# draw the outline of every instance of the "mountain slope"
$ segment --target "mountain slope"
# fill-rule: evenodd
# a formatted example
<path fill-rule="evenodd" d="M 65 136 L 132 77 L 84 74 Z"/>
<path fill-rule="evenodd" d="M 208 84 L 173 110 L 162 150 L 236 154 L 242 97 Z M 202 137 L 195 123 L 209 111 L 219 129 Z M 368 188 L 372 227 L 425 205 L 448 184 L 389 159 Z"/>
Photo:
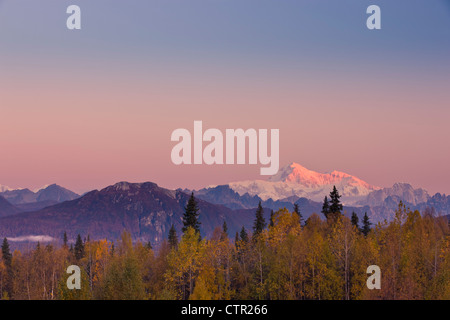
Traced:
<path fill-rule="evenodd" d="M 15 214 L 20 211 L 15 207 L 15 206 L 8 202 L 5 198 L 0 195 L 0 217 L 3 217 Z"/>
<path fill-rule="evenodd" d="M 52 184 L 36 192 L 37 198 L 36 196 L 36 200 L 37 202 L 46 201 L 51 201 L 62 202 L 66 201 L 73 200 L 79 197 L 79 195 L 71 191 L 56 184 Z"/>
<path fill-rule="evenodd" d="M 0 236 L 5 237 L 35 235 L 46 235 L 60 239 L 65 230 L 72 239 L 79 233 L 84 236 L 90 235 L 94 239 L 105 238 L 116 240 L 124 229 L 130 232 L 134 240 L 149 241 L 156 245 L 166 238 L 171 225 L 173 224 L 179 233 L 182 226 L 182 217 L 184 213 L 184 208 L 189 198 L 189 194 L 179 191 L 164 189 L 151 182 L 143 183 L 132 183 L 122 182 L 98 191 L 92 191 L 77 199 L 65 202 L 34 212 L 22 213 L 0 219 Z M 215 228 L 222 226 L 224 220 L 227 222 L 231 235 L 245 225 L 248 229 L 253 221 L 254 210 L 243 210 L 235 211 L 220 205 L 215 205 L 199 199 L 199 214 L 203 236 L 210 236 Z"/>

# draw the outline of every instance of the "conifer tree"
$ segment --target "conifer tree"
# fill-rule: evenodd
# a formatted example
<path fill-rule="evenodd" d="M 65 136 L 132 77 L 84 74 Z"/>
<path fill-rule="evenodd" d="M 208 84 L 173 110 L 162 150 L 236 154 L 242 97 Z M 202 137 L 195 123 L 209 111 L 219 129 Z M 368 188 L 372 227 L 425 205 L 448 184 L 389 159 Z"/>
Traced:
<path fill-rule="evenodd" d="M 300 211 L 299 207 L 297 203 L 294 203 L 294 212 L 298 215 L 299 219 L 300 226 L 301 224 L 302 226 L 303 218 L 303 217 Z"/>
<path fill-rule="evenodd" d="M 365 212 L 365 214 L 363 218 L 363 224 L 361 230 L 361 232 L 365 235 L 363 236 L 367 236 L 371 229 L 371 223 L 367 214 L 367 212 Z"/>
<path fill-rule="evenodd" d="M 266 223 L 263 214 L 264 212 L 260 201 L 257 208 L 256 213 L 253 229 L 253 236 L 255 237 L 262 233 L 262 232 L 266 226 Z"/>
<path fill-rule="evenodd" d="M 12 259 L 12 253 L 11 255 L 9 244 L 6 237 L 5 237 L 1 246 L 2 258 L 4 265 L 6 268 L 6 279 L 5 284 L 3 289 L 0 293 L 0 298 L 7 298 L 11 297 L 12 290 L 13 284 L 12 285 L 13 280 Z"/>
<path fill-rule="evenodd" d="M 68 246 L 68 239 L 66 231 L 65 230 L 63 237 L 63 245 L 66 249 Z"/>
<path fill-rule="evenodd" d="M 322 208 L 322 213 L 324 214 L 325 218 L 328 218 L 328 214 L 330 213 L 329 202 L 327 196 L 325 196 Z"/>
<path fill-rule="evenodd" d="M 351 221 L 352 225 L 356 227 L 358 230 L 359 228 L 359 218 L 355 212 L 354 211 L 352 212 Z"/>
<path fill-rule="evenodd" d="M 168 237 L 168 241 L 171 249 L 176 248 L 178 244 L 178 237 L 176 231 L 174 227 L 174 225 L 173 223 L 169 231 Z"/>
<path fill-rule="evenodd" d="M 274 226 L 274 222 L 273 219 L 274 215 L 274 211 L 272 210 L 271 209 L 270 218 L 269 226 L 272 227 Z"/>
<path fill-rule="evenodd" d="M 185 208 L 185 212 L 183 218 L 183 223 L 184 225 L 182 229 L 183 233 L 185 233 L 189 227 L 192 227 L 200 236 L 200 224 L 201 224 L 198 220 L 199 210 L 197 201 L 195 198 L 193 193 L 191 193 L 191 195 Z"/>
<path fill-rule="evenodd" d="M 77 261 L 81 260 L 84 256 L 84 245 L 80 235 L 79 233 L 77 236 L 76 244 L 75 242 L 74 252 L 75 258 Z"/>
<path fill-rule="evenodd" d="M 240 238 L 242 242 L 247 243 L 249 240 L 247 232 L 244 226 L 243 226 L 240 233 Z"/>
<path fill-rule="evenodd" d="M 2 256 L 4 263 L 7 268 L 10 268 L 12 263 L 12 255 L 10 251 L 9 242 L 8 244 L 7 238 L 4 238 L 1 249 L 2 251 Z"/>
<path fill-rule="evenodd" d="M 333 186 L 333 190 L 330 193 L 330 201 L 329 212 L 335 214 L 341 214 L 343 207 L 340 201 L 341 196 L 335 186 Z"/>
<path fill-rule="evenodd" d="M 224 234 L 226 234 L 228 237 L 228 229 L 226 221 L 224 220 L 222 228 L 224 230 L 222 230 Z"/>
<path fill-rule="evenodd" d="M 221 240 L 224 240 L 228 238 L 228 229 L 226 221 L 224 220 L 222 228 Z"/>

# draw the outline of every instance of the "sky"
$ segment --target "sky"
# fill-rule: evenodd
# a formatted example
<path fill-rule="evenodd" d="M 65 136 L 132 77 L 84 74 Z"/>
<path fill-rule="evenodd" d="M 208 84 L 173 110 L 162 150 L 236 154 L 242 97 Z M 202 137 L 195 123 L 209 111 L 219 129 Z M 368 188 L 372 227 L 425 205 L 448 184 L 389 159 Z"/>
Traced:
<path fill-rule="evenodd" d="M 260 165 L 173 165 L 170 156 L 174 143 L 170 141 L 171 132 L 179 127 L 193 131 L 193 120 L 202 120 L 204 128 L 260 128 L 280 130 L 280 163 L 285 166 L 293 161 L 318 172 L 342 171 L 356 176 L 373 185 L 387 188 L 396 182 L 407 182 L 430 191 L 450 194 L 450 124 L 450 0 L 319 0 L 128 0 L 0 0 L 0 184 L 15 188 L 21 187 L 36 188 L 46 184 L 56 183 L 78 192 L 101 188 L 119 181 L 141 182 L 152 181 L 169 188 L 198 188 L 235 181 L 266 178 L 259 174 Z M 367 7 L 373 4 L 379 5 L 382 13 L 382 30 L 369 31 L 366 26 Z M 73 3 L 81 7 L 82 30 L 66 29 L 66 8 Z"/>

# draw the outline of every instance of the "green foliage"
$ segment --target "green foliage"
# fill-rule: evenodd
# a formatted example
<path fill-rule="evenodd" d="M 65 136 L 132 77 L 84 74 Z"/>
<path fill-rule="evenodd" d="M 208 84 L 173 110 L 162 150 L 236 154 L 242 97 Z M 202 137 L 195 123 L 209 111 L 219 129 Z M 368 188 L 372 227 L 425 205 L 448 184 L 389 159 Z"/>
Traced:
<path fill-rule="evenodd" d="M 170 230 L 169 229 L 168 240 L 169 244 L 171 248 L 176 248 L 178 244 L 178 237 L 175 229 L 173 224 L 172 223 Z"/>
<path fill-rule="evenodd" d="M 300 225 L 303 223 L 303 217 L 300 211 L 299 207 L 297 203 L 295 203 L 294 206 L 294 213 L 296 213 L 297 214 Z"/>
<path fill-rule="evenodd" d="M 363 232 L 364 236 L 366 236 L 368 235 L 371 229 L 371 223 L 369 218 L 366 212 L 363 218 L 363 224 L 361 230 L 362 234 Z"/>
<path fill-rule="evenodd" d="M 63 237 L 63 245 L 64 247 L 68 247 L 68 239 L 67 234 L 68 233 L 64 232 Z"/>
<path fill-rule="evenodd" d="M 328 198 L 329 197 L 325 196 L 322 207 L 322 211 L 320 211 L 324 214 L 325 218 L 328 218 L 328 216 L 330 212 L 330 210 Z"/>
<path fill-rule="evenodd" d="M 187 204 L 183 218 L 183 226 L 182 230 L 184 234 L 188 229 L 189 227 L 193 228 L 200 236 L 200 224 L 201 224 L 198 219 L 199 211 L 197 200 L 195 198 L 193 192 L 192 192 Z"/>
<path fill-rule="evenodd" d="M 8 244 L 7 238 L 4 238 L 3 241 L 1 248 L 2 256 L 2 258 L 6 266 L 7 267 L 11 267 L 12 259 L 12 255 L 10 251 L 9 242 Z"/>
<path fill-rule="evenodd" d="M 121 242 L 119 248 L 119 254 L 112 259 L 108 268 L 107 269 L 104 281 L 103 298 L 109 300 L 141 300 L 145 298 L 144 284 L 143 283 L 139 265 L 135 250 L 132 245 L 131 237 L 129 233 L 124 232 L 122 235 Z"/>
<path fill-rule="evenodd" d="M 255 218 L 253 229 L 253 236 L 254 238 L 258 237 L 266 227 L 266 224 L 264 216 L 264 211 L 261 204 L 261 201 L 260 201 L 257 208 Z"/>
<path fill-rule="evenodd" d="M 351 224 L 357 229 L 359 229 L 359 218 L 355 212 L 352 212 L 351 220 Z"/>
<path fill-rule="evenodd" d="M 341 196 L 335 186 L 333 186 L 333 190 L 330 193 L 330 200 L 329 213 L 335 215 L 333 216 L 340 215 L 343 209 L 343 206 L 340 201 Z"/>
<path fill-rule="evenodd" d="M 80 235 L 78 233 L 75 245 L 74 250 L 75 259 L 78 261 L 82 259 L 84 256 L 84 245 Z"/>
<path fill-rule="evenodd" d="M 240 232 L 240 240 L 245 243 L 247 243 L 249 240 L 249 238 L 246 230 L 244 226 L 243 226 Z"/>

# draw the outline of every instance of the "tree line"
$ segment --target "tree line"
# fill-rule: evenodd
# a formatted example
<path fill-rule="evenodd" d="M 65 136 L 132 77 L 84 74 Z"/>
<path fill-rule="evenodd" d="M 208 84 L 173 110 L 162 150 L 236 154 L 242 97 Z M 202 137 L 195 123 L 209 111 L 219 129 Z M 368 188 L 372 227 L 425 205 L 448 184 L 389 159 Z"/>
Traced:
<path fill-rule="evenodd" d="M 343 214 L 338 191 L 334 187 L 329 199 L 325 198 L 322 210 L 325 220 L 315 213 L 305 220 L 296 204 L 292 213 L 284 208 L 270 214 L 270 221 L 265 221 L 261 204 L 256 208 L 253 230 L 242 229 L 234 235 L 229 235 L 226 223 L 216 228 L 209 240 L 200 236 L 199 212 L 196 199 L 192 193 L 185 209 L 182 232 L 179 236 L 172 224 L 167 237 L 156 252 L 149 243 L 133 242 L 130 234 L 125 231 L 117 242 L 77 238 L 75 245 L 70 245 L 64 233 L 62 246 L 38 244 L 33 250 L 11 252 L 7 238 L 3 240 L 0 255 L 0 298 L 5 299 L 163 299 L 167 300 L 176 299 L 284 299 L 320 300 L 327 299 L 345 300 L 352 299 L 450 299 L 450 235 L 448 221 L 427 208 L 423 213 L 412 211 L 400 202 L 393 221 L 380 223 L 372 228 L 366 213 L 360 227 L 358 216 L 353 213 L 349 219 Z M 68 290 L 66 283 L 68 276 L 65 269 L 70 265 L 78 265 L 81 269 L 81 290 Z M 366 269 L 371 265 L 378 265 L 381 270 L 381 290 L 368 290 Z"/>

